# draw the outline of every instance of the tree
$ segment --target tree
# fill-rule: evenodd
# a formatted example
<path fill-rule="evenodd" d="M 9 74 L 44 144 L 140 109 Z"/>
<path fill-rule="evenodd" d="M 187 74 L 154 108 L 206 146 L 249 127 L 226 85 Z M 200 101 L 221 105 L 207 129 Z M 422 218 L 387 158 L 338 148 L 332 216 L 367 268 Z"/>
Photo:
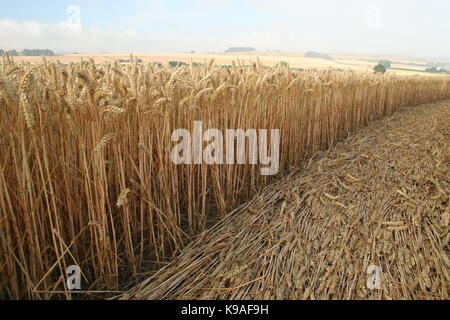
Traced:
<path fill-rule="evenodd" d="M 383 74 L 387 72 L 387 71 L 384 65 L 380 64 L 376 65 L 373 69 L 375 73 L 379 74 Z"/>
<path fill-rule="evenodd" d="M 391 68 L 391 62 L 388 60 L 383 60 L 379 62 L 379 64 L 384 66 L 386 70 L 387 69 Z"/>

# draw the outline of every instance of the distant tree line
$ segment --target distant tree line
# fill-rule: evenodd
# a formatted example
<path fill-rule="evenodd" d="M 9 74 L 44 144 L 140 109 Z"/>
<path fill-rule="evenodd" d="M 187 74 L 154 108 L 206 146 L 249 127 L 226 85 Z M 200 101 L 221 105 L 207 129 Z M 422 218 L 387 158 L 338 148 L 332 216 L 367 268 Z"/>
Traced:
<path fill-rule="evenodd" d="M 54 52 L 48 49 L 24 49 L 23 51 L 19 52 L 16 50 L 11 50 L 5 51 L 4 49 L 0 49 L 0 56 L 2 56 L 7 52 L 9 56 L 55 56 Z"/>
<path fill-rule="evenodd" d="M 450 68 L 450 62 L 429 62 L 428 61 L 427 66 L 431 68 L 432 67 L 436 67 L 437 69 L 442 68 L 446 69 L 449 68 Z"/>
<path fill-rule="evenodd" d="M 244 52 L 251 52 L 256 51 L 256 49 L 251 47 L 232 47 L 228 49 L 224 52 L 227 53 Z"/>
<path fill-rule="evenodd" d="M 450 71 L 445 69 L 441 67 L 437 68 L 439 67 L 430 67 L 432 68 L 427 68 L 426 67 L 425 72 L 434 73 L 446 74 L 450 74 Z"/>
<path fill-rule="evenodd" d="M 308 58 L 317 58 L 329 60 L 334 60 L 330 55 L 325 53 L 321 53 L 309 51 L 310 52 L 306 52 L 304 56 Z"/>
<path fill-rule="evenodd" d="M 184 62 L 176 61 L 169 61 L 169 65 L 172 67 L 184 66 L 188 66 L 188 64 Z"/>
<path fill-rule="evenodd" d="M 21 55 L 26 56 L 53 56 L 55 55 L 54 52 L 48 49 L 24 49 L 21 54 Z"/>
<path fill-rule="evenodd" d="M 0 56 L 2 56 L 6 53 L 4 52 L 8 53 L 9 56 L 19 56 L 19 53 L 15 50 L 10 50 L 6 51 L 2 49 L 0 49 Z"/>
<path fill-rule="evenodd" d="M 121 63 L 130 63 L 133 61 L 130 59 L 119 59 L 118 62 Z M 138 58 L 134 60 L 134 61 L 138 63 L 142 63 L 143 61 L 142 59 Z"/>

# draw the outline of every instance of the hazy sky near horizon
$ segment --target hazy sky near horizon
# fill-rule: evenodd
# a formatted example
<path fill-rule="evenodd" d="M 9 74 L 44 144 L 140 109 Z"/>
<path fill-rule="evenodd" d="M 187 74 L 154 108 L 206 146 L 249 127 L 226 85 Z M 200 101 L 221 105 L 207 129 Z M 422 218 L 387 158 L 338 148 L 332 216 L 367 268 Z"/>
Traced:
<path fill-rule="evenodd" d="M 59 52 L 181 52 L 195 50 L 199 52 L 218 52 L 233 46 L 252 46 L 259 50 L 277 50 L 302 52 L 311 50 L 331 53 L 390 54 L 432 58 L 450 58 L 450 0 L 440 0 L 299 0 L 143 0 L 22 0 L 14 1 L 0 0 L 0 49 L 46 48 Z"/>

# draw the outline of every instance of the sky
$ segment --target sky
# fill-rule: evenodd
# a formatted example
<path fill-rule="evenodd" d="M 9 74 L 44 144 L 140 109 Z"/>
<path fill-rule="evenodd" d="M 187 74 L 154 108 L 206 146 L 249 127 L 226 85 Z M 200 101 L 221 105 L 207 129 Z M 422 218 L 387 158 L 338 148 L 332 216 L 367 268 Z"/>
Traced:
<path fill-rule="evenodd" d="M 260 50 L 276 50 L 297 52 L 314 51 L 329 53 L 377 54 L 450 59 L 450 0 L 239 0 L 38 0 L 0 0 L 0 48 L 11 49 L 36 48 L 49 49 L 59 52 L 99 53 L 106 52 L 128 53 L 187 52 L 194 50 L 198 52 L 221 52 L 232 46 L 250 46 Z"/>

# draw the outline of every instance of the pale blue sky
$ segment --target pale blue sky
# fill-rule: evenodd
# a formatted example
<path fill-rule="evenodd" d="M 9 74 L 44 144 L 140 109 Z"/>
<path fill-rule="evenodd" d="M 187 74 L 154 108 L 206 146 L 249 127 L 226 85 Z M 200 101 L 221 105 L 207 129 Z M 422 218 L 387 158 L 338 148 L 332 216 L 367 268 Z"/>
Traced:
<path fill-rule="evenodd" d="M 56 0 L 0 0 L 0 48 L 48 48 L 56 51 L 73 52 L 178 52 L 194 50 L 201 52 L 222 51 L 231 46 L 253 46 L 260 50 L 306 51 L 311 50 L 333 53 L 393 54 L 428 57 L 450 57 L 450 1 L 446 0 L 311 0 L 307 1 L 275 0 Z"/>

